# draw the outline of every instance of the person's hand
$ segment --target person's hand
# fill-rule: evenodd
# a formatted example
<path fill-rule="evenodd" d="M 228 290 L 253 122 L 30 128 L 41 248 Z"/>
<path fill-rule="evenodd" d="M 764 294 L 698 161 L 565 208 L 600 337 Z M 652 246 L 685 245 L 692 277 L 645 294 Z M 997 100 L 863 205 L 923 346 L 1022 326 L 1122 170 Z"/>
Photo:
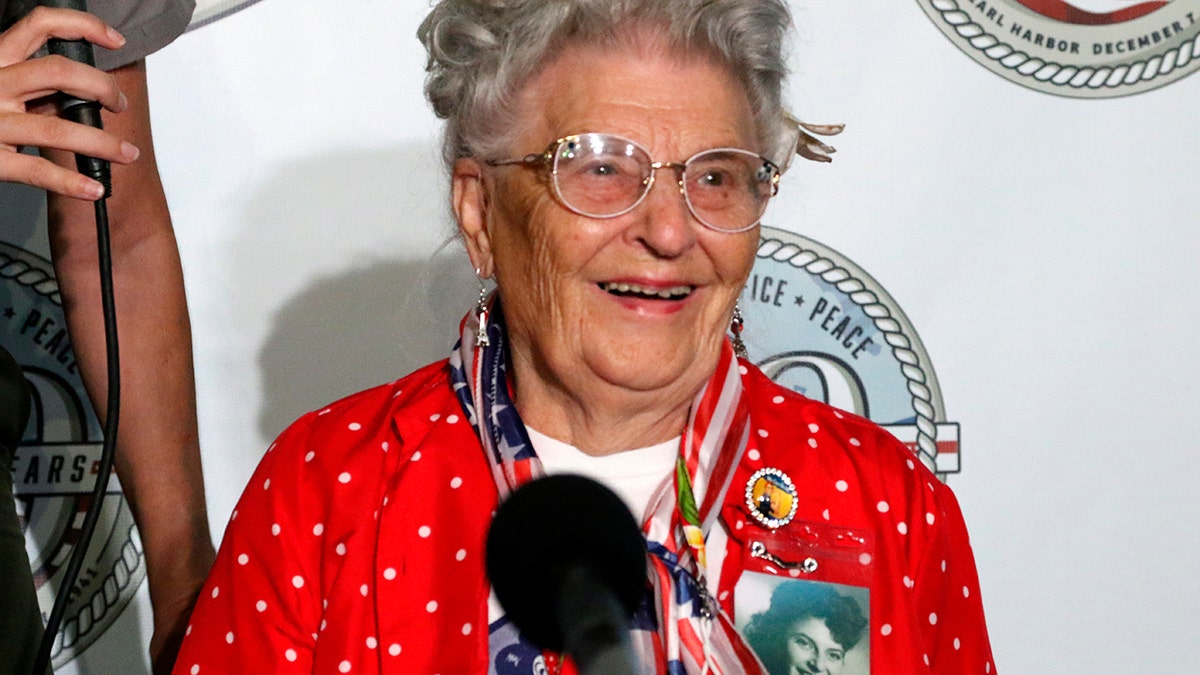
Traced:
<path fill-rule="evenodd" d="M 117 49 L 126 42 L 118 32 L 90 14 L 71 10 L 37 7 L 0 36 L 0 181 L 23 183 L 70 197 L 93 200 L 102 196 L 103 188 L 98 182 L 39 157 L 20 153 L 23 146 L 61 149 L 124 164 L 135 161 L 140 151 L 135 146 L 101 130 L 57 118 L 54 94 L 60 90 L 82 99 L 98 101 L 108 111 L 121 112 L 129 105 L 113 77 L 97 69 L 54 55 L 30 59 L 50 38 L 83 39 L 104 48 Z"/>
<path fill-rule="evenodd" d="M 202 575 L 192 582 L 190 590 L 182 590 L 180 594 L 172 598 L 162 598 L 155 607 L 156 611 L 154 630 L 149 649 L 153 675 L 169 675 L 172 669 L 186 633 L 191 611 L 201 590 L 205 577 Z M 165 625 L 160 625 L 160 615 L 164 617 Z M 211 561 L 211 554 L 207 559 Z"/>

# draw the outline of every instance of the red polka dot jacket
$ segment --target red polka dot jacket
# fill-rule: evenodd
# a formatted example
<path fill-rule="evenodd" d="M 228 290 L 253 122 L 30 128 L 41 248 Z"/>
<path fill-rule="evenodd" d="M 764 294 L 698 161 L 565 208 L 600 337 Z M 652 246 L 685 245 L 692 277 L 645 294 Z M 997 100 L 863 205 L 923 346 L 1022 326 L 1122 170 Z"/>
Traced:
<path fill-rule="evenodd" d="M 267 451 L 233 512 L 215 564 L 194 611 L 174 674 L 313 673 L 397 674 L 498 672 L 488 654 L 488 587 L 483 564 L 484 540 L 498 494 L 478 441 L 451 390 L 444 360 L 393 383 L 359 393 L 298 419 Z M 902 445 L 873 423 L 780 388 L 751 365 L 743 377 L 751 418 L 750 444 L 727 494 L 717 536 L 709 535 L 709 586 L 739 628 L 750 618 L 736 613 L 741 582 L 775 576 L 866 587 L 869 621 L 857 646 L 845 655 L 868 654 L 871 674 L 994 674 L 973 556 L 956 498 Z M 765 518 L 748 493 L 761 469 L 775 469 L 794 483 L 794 511 L 786 524 Z M 791 510 L 787 498 L 775 506 Z"/>

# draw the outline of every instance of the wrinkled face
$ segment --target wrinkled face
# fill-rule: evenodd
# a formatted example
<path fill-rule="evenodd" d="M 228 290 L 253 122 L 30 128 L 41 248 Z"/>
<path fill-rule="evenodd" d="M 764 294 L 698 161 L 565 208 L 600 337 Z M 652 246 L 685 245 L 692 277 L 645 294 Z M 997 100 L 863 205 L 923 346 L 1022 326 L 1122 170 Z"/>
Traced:
<path fill-rule="evenodd" d="M 704 228 L 688 211 L 673 170 L 659 170 L 650 193 L 634 210 L 615 218 L 599 219 L 576 215 L 557 201 L 546 172 L 526 166 L 493 167 L 462 159 L 456 169 L 456 209 L 474 263 L 486 273 L 494 273 L 507 316 L 520 398 L 524 377 L 580 397 L 596 389 L 653 392 L 690 399 L 713 372 L 737 296 L 749 272 L 758 241 L 758 227 L 734 235 Z M 680 54 L 654 44 L 640 50 L 569 46 L 521 90 L 524 124 L 509 158 L 542 152 L 551 141 L 571 134 L 594 132 L 617 134 L 643 145 L 657 162 L 680 162 L 703 150 L 725 146 L 760 152 L 747 97 L 733 74 L 702 56 Z M 464 201 L 461 181 L 464 171 L 478 172 L 478 195 L 469 187 Z M 471 212 L 478 207 L 481 231 L 471 232 Z"/>
<path fill-rule="evenodd" d="M 845 651 L 841 644 L 834 640 L 828 628 L 822 619 L 807 617 L 794 623 L 787 634 L 787 647 L 790 666 L 789 675 L 836 675 L 843 670 Z"/>

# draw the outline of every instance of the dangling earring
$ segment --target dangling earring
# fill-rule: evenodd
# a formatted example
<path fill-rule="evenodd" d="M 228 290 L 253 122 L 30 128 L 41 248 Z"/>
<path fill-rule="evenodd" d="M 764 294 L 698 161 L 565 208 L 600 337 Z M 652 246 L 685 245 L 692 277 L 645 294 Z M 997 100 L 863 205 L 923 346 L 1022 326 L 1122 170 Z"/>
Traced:
<path fill-rule="evenodd" d="M 745 344 L 742 338 L 742 333 L 744 329 L 744 320 L 740 309 L 740 305 L 735 303 L 731 324 L 732 342 L 735 354 L 739 358 L 748 359 L 749 357 Z"/>
<path fill-rule="evenodd" d="M 485 347 L 490 345 L 490 339 L 488 335 L 488 310 L 486 302 L 486 290 L 483 283 L 482 277 L 479 277 L 480 288 L 478 301 L 476 310 L 478 326 L 475 341 L 476 347 Z M 476 269 L 477 278 L 480 270 Z"/>

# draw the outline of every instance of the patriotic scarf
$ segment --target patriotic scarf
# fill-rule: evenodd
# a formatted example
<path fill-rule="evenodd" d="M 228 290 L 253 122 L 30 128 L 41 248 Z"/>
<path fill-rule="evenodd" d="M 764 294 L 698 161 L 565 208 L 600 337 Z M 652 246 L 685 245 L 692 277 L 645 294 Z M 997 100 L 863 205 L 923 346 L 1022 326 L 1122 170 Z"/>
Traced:
<path fill-rule="evenodd" d="M 766 673 L 705 586 L 705 538 L 716 521 L 732 476 L 748 444 L 749 416 L 743 396 L 740 370 L 731 345 L 726 341 L 715 373 L 693 401 L 676 465 L 675 480 L 654 494 L 648 517 L 642 526 L 649 550 L 647 573 L 655 594 L 654 617 L 643 607 L 644 615 L 634 617 L 632 641 L 643 666 L 651 664 L 656 675 Z M 522 484 L 543 475 L 543 469 L 511 397 L 506 371 L 509 361 L 506 330 L 499 297 L 494 293 L 490 311 L 485 314 L 487 345 L 476 345 L 480 317 L 473 311 L 462 321 L 461 336 L 450 357 L 452 385 L 460 404 L 479 437 L 502 500 Z"/>

